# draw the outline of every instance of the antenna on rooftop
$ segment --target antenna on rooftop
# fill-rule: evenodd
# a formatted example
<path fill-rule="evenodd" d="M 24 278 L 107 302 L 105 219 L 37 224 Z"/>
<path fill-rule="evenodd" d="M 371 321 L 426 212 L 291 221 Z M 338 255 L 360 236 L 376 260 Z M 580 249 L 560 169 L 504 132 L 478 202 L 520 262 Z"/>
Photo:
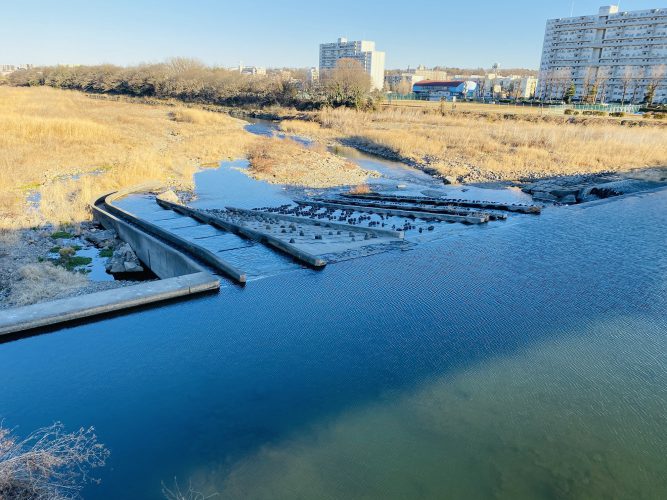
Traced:
<path fill-rule="evenodd" d="M 571 4 L 570 17 L 573 17 L 574 7 L 574 0 L 572 0 Z"/>

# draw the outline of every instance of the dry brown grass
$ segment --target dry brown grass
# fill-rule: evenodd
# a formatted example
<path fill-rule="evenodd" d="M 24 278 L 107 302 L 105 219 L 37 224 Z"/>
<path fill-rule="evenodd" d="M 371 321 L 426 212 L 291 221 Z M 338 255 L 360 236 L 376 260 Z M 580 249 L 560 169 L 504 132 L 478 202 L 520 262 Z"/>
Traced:
<path fill-rule="evenodd" d="M 365 170 L 353 163 L 330 153 L 320 146 L 313 148 L 306 147 L 293 140 L 272 138 L 258 138 L 248 152 L 250 167 L 247 172 L 254 178 L 277 184 L 287 184 L 318 188 L 359 184 L 365 182 L 369 176 L 378 176 L 376 172 Z"/>
<path fill-rule="evenodd" d="M 441 104 L 439 101 L 407 100 L 395 100 L 390 103 L 382 104 L 386 108 L 413 108 L 433 110 L 438 110 L 442 107 L 446 110 L 453 110 L 469 112 L 492 113 L 512 113 L 537 115 L 544 114 L 562 114 L 562 110 L 552 111 L 534 106 L 519 105 L 513 104 L 487 104 L 475 102 L 445 102 Z"/>
<path fill-rule="evenodd" d="M 286 133 L 308 137 L 315 136 L 321 136 L 323 130 L 319 123 L 313 121 L 293 120 L 282 120 L 279 125 L 280 130 Z"/>
<path fill-rule="evenodd" d="M 368 194 L 372 192 L 371 187 L 367 184 L 359 184 L 361 185 L 354 186 L 350 188 L 349 193 L 352 194 Z"/>
<path fill-rule="evenodd" d="M 13 306 L 20 306 L 44 301 L 56 297 L 65 292 L 88 285 L 88 279 L 84 274 L 68 271 L 49 262 L 40 263 L 28 264 L 19 269 L 20 279 L 12 284 L 8 300 Z"/>
<path fill-rule="evenodd" d="M 242 129 L 242 122 L 223 114 L 180 106 L 148 105 L 119 101 L 92 99 L 81 93 L 44 88 L 0 88 L 0 227 L 27 227 L 43 222 L 64 223 L 88 219 L 88 203 L 96 196 L 141 182 L 155 180 L 182 186 L 190 185 L 193 174 L 200 165 L 231 157 L 241 157 L 251 136 Z M 38 210 L 32 212 L 27 208 L 26 195 L 36 189 L 41 194 L 41 204 Z"/>
<path fill-rule="evenodd" d="M 404 108 L 392 108 L 374 112 L 362 112 L 343 109 L 323 110 L 314 118 L 330 132 L 322 135 L 326 139 L 333 130 L 338 136 L 368 149 L 398 156 L 438 170 L 445 175 L 457 176 L 469 181 L 479 180 L 510 179 L 614 170 L 618 171 L 641 167 L 662 166 L 667 165 L 667 127 L 627 127 L 615 122 L 593 119 L 571 124 L 564 118 L 539 119 L 535 117 L 525 119 L 505 118 L 501 115 L 487 116 L 471 114 L 441 114 L 433 111 Z"/>

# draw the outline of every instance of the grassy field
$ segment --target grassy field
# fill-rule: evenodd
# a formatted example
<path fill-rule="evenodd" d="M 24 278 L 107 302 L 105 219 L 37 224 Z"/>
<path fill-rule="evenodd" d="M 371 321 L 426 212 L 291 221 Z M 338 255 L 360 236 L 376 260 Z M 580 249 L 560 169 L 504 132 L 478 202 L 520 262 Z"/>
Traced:
<path fill-rule="evenodd" d="M 507 180 L 610 171 L 618 171 L 667 165 L 667 127 L 661 124 L 631 127 L 616 121 L 593 117 L 579 117 L 571 120 L 567 117 L 446 112 L 442 115 L 438 109 L 399 107 L 392 107 L 373 112 L 362 112 L 346 109 L 329 109 L 313 114 L 310 120 L 290 120 L 282 123 L 283 130 L 329 141 L 342 141 L 385 156 L 408 160 L 420 166 L 434 169 L 443 175 L 455 177 L 464 182 Z"/>
<path fill-rule="evenodd" d="M 407 108 L 437 110 L 443 109 L 447 111 L 459 111 L 481 113 L 514 113 L 539 115 L 544 114 L 562 114 L 562 111 L 555 111 L 534 106 L 507 104 L 487 104 L 475 102 L 446 102 L 442 103 L 422 100 L 394 100 L 383 104 L 383 108 Z"/>
<path fill-rule="evenodd" d="M 242 157 L 252 136 L 243 130 L 241 122 L 224 114 L 192 109 L 179 105 L 143 105 L 135 103 L 91 98 L 82 93 L 43 88 L 18 88 L 0 87 L 0 216 L 0 228 L 27 227 L 45 222 L 68 223 L 89 219 L 88 203 L 96 196 L 141 182 L 155 180 L 187 187 L 192 181 L 192 175 L 200 165 L 230 157 Z M 27 198 L 41 199 L 38 209 L 31 209 Z"/>

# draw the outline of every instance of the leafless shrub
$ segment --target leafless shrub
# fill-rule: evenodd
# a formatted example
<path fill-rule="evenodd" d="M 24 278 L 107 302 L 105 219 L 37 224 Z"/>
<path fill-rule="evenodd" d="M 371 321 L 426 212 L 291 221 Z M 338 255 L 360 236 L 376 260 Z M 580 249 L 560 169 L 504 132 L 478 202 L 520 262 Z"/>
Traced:
<path fill-rule="evenodd" d="M 31 500 L 36 499 L 55 500 L 79 498 L 80 491 L 87 482 L 98 482 L 89 475 L 90 469 L 104 466 L 109 452 L 97 439 L 93 427 L 86 429 L 82 428 L 75 432 L 66 433 L 62 423 L 54 423 L 53 425 L 39 429 L 23 439 L 15 438 L 9 429 L 0 426 L 0 499 Z"/>
<path fill-rule="evenodd" d="M 172 488 L 168 488 L 162 481 L 162 492 L 165 498 L 169 500 L 205 500 L 217 496 L 218 492 L 208 495 L 206 495 L 194 489 L 190 481 L 187 491 L 182 491 L 178 482 L 177 478 L 174 478 L 174 484 Z"/>

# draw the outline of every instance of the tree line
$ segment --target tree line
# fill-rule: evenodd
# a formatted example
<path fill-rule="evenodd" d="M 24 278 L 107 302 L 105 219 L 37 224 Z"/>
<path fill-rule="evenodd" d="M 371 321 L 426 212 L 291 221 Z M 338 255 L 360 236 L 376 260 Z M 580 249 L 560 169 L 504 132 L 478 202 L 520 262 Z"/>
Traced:
<path fill-rule="evenodd" d="M 15 86 L 46 86 L 94 93 L 143 97 L 178 99 L 182 101 L 231 106 L 263 106 L 278 105 L 300 109 L 318 109 L 324 106 L 345 106 L 363 109 L 376 106 L 380 96 L 376 93 L 371 92 L 370 78 L 356 60 L 340 59 L 336 68 L 320 75 L 320 81 L 310 82 L 284 71 L 266 75 L 246 75 L 234 70 L 207 66 L 197 60 L 181 58 L 175 58 L 162 63 L 125 67 L 106 64 L 90 66 L 48 66 L 16 71 L 6 76 L 6 83 Z"/>

